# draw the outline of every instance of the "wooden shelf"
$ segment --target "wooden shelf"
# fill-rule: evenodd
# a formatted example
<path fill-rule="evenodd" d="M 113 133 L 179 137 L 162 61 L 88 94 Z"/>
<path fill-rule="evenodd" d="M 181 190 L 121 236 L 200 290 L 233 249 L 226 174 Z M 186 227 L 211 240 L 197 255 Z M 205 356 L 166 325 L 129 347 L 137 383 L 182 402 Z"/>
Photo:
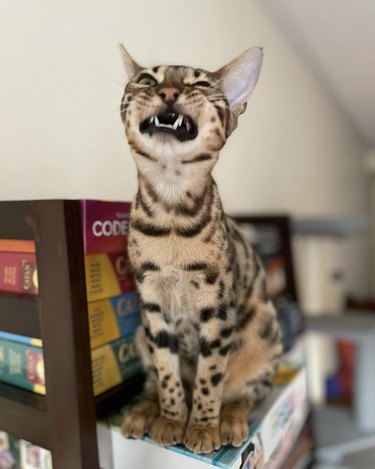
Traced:
<path fill-rule="evenodd" d="M 1 292 L 0 301 L 0 320 L 1 330 L 7 332 L 34 338 L 41 338 L 39 314 L 39 305 L 37 299 L 24 297 L 24 298 L 9 295 L 5 296 Z"/>
<path fill-rule="evenodd" d="M 2 429 L 10 433 L 16 437 L 31 441 L 35 444 L 43 447 L 47 449 L 51 449 L 51 439 L 49 433 L 48 418 L 47 413 L 26 404 L 23 404 L 12 399 L 8 399 L 0 396 L 0 405 L 1 425 Z M 57 467 L 62 467 L 59 463 Z"/>
<path fill-rule="evenodd" d="M 0 300 L 0 330 L 26 335 L 43 339 L 44 360 L 47 394 L 44 398 L 5 384 L 0 385 L 0 420 L 1 429 L 50 450 L 52 454 L 54 469 L 99 469 L 96 430 L 96 402 L 93 395 L 92 384 L 90 346 L 80 205 L 79 201 L 50 200 L 25 202 L 0 202 L 0 238 L 17 239 L 34 239 L 36 243 L 36 253 L 38 268 L 39 294 L 37 300 L 4 296 Z"/>
<path fill-rule="evenodd" d="M 46 412 L 46 400 L 45 396 L 40 395 L 30 391 L 22 389 L 12 385 L 6 383 L 0 382 L 0 395 L 3 399 L 2 404 L 0 404 L 0 415 L 2 415 L 6 399 L 8 399 L 33 408 L 42 412 Z"/>

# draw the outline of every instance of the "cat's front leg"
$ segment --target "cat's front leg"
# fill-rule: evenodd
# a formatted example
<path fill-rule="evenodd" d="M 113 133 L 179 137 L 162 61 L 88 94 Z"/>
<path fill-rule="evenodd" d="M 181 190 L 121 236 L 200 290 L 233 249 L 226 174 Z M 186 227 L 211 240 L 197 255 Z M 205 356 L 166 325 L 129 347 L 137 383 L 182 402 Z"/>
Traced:
<path fill-rule="evenodd" d="M 178 348 L 178 340 L 167 311 L 163 311 L 163 307 L 158 301 L 158 292 L 143 294 L 141 290 L 142 300 L 142 317 L 148 348 L 157 376 L 157 387 L 159 400 L 160 414 L 153 422 L 148 435 L 160 445 L 167 445 L 181 443 L 186 425 L 188 414 L 184 391 L 180 375 Z"/>
<path fill-rule="evenodd" d="M 221 402 L 225 372 L 231 347 L 231 338 L 233 330 L 234 308 L 224 303 L 213 306 L 203 306 L 200 311 L 200 322 L 199 339 L 200 349 L 196 376 L 193 393 L 193 402 L 188 426 L 185 433 L 184 442 L 187 448 L 196 453 L 207 453 L 219 448 L 221 444 L 219 429 Z"/>

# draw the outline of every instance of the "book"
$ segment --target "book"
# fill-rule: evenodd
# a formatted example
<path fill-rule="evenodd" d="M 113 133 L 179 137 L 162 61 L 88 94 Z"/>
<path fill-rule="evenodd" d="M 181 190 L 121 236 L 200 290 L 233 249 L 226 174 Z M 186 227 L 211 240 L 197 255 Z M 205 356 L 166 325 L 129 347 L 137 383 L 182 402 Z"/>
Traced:
<path fill-rule="evenodd" d="M 15 439 L 5 432 L 0 430 L 0 469 L 14 469 L 18 466 L 19 460 L 19 449 L 18 444 L 11 444 L 15 442 Z"/>
<path fill-rule="evenodd" d="M 39 394 L 45 394 L 45 378 L 43 357 L 41 348 L 32 345 L 28 345 L 23 343 L 0 339 L 0 381 L 15 385 Z"/>
<path fill-rule="evenodd" d="M 21 439 L 19 440 L 20 458 L 20 469 L 52 469 L 52 456 L 50 451 L 42 448 L 38 446 L 32 444 L 26 441 Z"/>
<path fill-rule="evenodd" d="M 52 469 L 52 456 L 50 451 L 42 448 L 24 440 L 16 438 L 9 434 L 3 431 L 0 431 L 0 469 Z"/>
<path fill-rule="evenodd" d="M 89 323 L 90 331 L 91 348 L 96 348 L 109 342 L 116 340 L 121 337 L 133 333 L 140 323 L 139 306 L 139 301 L 137 292 L 133 291 L 124 294 L 103 300 L 92 302 L 88 304 Z"/>
<path fill-rule="evenodd" d="M 146 467 L 163 467 L 163 469 L 208 469 L 213 466 L 225 469 L 249 469 L 258 468 L 277 469 L 288 454 L 294 443 L 297 439 L 306 419 L 308 412 L 306 385 L 306 375 L 304 367 L 297 367 L 285 364 L 283 368 L 289 367 L 291 371 L 287 378 L 279 379 L 269 396 L 252 412 L 250 420 L 250 435 L 244 444 L 239 448 L 228 446 L 208 454 L 193 454 L 182 445 L 163 447 L 157 445 L 147 437 L 137 440 L 125 439 L 120 432 L 120 428 L 123 418 L 123 412 L 126 408 L 104 420 L 98 422 L 99 447 L 100 463 L 102 469 L 123 469 L 125 460 L 128 467 L 135 469 L 142 469 Z"/>
<path fill-rule="evenodd" d="M 38 284 L 36 260 L 35 253 L 29 252 L 18 252 L 0 251 L 0 291 L 4 292 L 8 292 L 21 294 L 34 295 L 38 294 Z"/>
<path fill-rule="evenodd" d="M 82 222 L 84 242 L 84 250 L 85 254 L 107 253 L 118 252 L 125 252 L 126 246 L 126 239 L 128 232 L 131 204 L 128 202 L 112 202 L 93 200 L 82 200 L 81 203 Z"/>
<path fill-rule="evenodd" d="M 86 290 L 88 302 L 96 301 L 119 295 L 123 293 L 135 290 L 135 285 L 133 276 L 130 270 L 127 255 L 124 250 L 116 253 L 102 253 L 85 255 Z"/>
<path fill-rule="evenodd" d="M 4 239 L 0 239 L 0 252 L 4 252 L 25 253 L 35 253 L 36 249 L 34 240 L 24 240 Z"/>
<path fill-rule="evenodd" d="M 42 347 L 43 345 L 42 341 L 41 339 L 33 338 L 26 336 L 10 333 L 4 331 L 0 331 L 0 339 L 2 339 L 8 341 L 16 342 L 28 345 L 33 345 L 37 347 Z"/>
<path fill-rule="evenodd" d="M 91 355 L 94 395 L 96 396 L 106 391 L 128 379 L 141 371 L 141 365 L 139 356 L 134 343 L 134 334 L 130 334 L 115 341 L 106 344 L 91 351 Z M 42 348 L 29 344 L 7 340 L 0 338 L 0 381 L 2 381 L 39 394 L 45 395 L 46 393 L 43 352 Z"/>

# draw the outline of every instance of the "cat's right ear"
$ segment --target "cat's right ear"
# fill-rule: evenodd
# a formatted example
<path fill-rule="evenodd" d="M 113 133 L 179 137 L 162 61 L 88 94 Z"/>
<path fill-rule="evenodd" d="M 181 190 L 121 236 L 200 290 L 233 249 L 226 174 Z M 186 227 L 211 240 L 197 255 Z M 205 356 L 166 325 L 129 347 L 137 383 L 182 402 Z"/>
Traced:
<path fill-rule="evenodd" d="M 119 44 L 120 51 L 125 69 L 129 80 L 132 80 L 142 68 L 142 67 L 138 65 L 130 55 L 122 44 Z"/>

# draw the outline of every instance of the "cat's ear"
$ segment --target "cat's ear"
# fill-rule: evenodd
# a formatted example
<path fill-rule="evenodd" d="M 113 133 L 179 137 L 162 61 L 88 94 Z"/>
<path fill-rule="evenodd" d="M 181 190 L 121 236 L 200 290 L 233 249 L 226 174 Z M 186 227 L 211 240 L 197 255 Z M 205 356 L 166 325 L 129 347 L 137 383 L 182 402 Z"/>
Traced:
<path fill-rule="evenodd" d="M 221 68 L 216 72 L 219 76 L 221 80 L 221 86 L 229 102 L 231 111 L 238 115 L 245 111 L 247 102 L 257 83 L 262 65 L 263 56 L 263 52 L 262 48 L 254 47 L 247 50 L 226 65 Z"/>
<path fill-rule="evenodd" d="M 125 69 L 129 80 L 132 80 L 136 75 L 142 68 L 138 63 L 134 61 L 134 60 L 130 55 L 122 44 L 119 44 L 120 51 Z"/>

